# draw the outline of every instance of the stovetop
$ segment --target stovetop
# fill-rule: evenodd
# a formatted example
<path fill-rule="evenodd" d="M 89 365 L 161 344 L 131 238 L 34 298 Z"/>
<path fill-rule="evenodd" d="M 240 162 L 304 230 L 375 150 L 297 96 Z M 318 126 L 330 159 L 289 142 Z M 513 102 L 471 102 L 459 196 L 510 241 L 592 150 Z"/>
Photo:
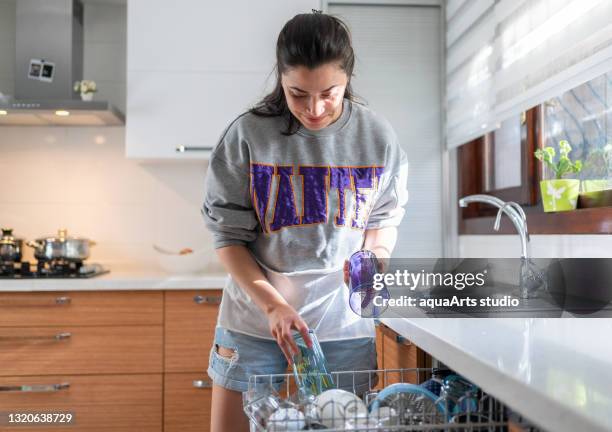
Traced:
<path fill-rule="evenodd" d="M 40 261 L 33 263 L 23 261 L 14 263 L 15 262 L 6 263 L 0 262 L 0 279 L 26 279 L 65 278 L 90 278 L 109 273 L 109 270 L 104 268 L 100 264 L 69 261 Z"/>

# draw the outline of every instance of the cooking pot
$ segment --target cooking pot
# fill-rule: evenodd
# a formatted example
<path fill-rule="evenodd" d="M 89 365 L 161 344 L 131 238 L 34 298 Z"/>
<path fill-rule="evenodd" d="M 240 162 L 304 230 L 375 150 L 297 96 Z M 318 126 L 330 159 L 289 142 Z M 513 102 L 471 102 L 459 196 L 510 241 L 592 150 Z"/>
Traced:
<path fill-rule="evenodd" d="M 2 235 L 0 241 L 0 261 L 5 263 L 10 262 L 20 262 L 22 257 L 22 250 L 23 240 L 13 237 L 12 233 L 12 229 L 1 228 Z"/>
<path fill-rule="evenodd" d="M 66 229 L 60 229 L 57 236 L 53 237 L 40 238 L 33 241 L 28 241 L 26 244 L 34 249 L 34 255 L 37 260 L 42 261 L 60 260 L 73 261 L 83 261 L 89 257 L 90 253 L 90 247 L 96 244 L 95 242 L 86 238 L 82 238 L 68 237 Z"/>

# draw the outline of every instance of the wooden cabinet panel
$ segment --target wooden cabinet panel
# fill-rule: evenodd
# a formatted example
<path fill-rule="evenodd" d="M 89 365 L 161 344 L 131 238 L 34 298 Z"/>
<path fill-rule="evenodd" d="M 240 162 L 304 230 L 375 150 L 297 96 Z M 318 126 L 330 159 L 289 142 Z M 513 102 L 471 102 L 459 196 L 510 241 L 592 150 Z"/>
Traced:
<path fill-rule="evenodd" d="M 142 374 L 140 375 L 99 375 L 77 376 L 64 375 L 52 376 L 0 377 L 0 387 L 30 385 L 49 385 L 63 383 L 68 383 L 69 387 L 53 392 L 34 392 L 0 391 L 0 405 L 2 412 L 71 412 L 74 416 L 74 423 L 66 426 L 9 427 L 2 425 L 0 430 L 22 432 L 73 432 L 77 431 L 100 432 L 129 432 L 133 431 L 146 432 L 162 432 L 162 374 Z"/>
<path fill-rule="evenodd" d="M 165 292 L 165 372 L 203 372 L 207 369 L 209 353 L 214 339 L 214 332 L 216 324 L 219 304 L 222 294 L 222 290 L 201 290 L 195 291 Z"/>
<path fill-rule="evenodd" d="M 384 369 L 384 336 L 381 323 L 376 326 L 376 340 L 377 362 L 377 369 Z"/>
<path fill-rule="evenodd" d="M 384 369 L 384 336 L 382 326 L 380 323 L 376 325 L 376 340 L 377 362 L 377 369 Z M 374 389 L 382 389 L 384 382 L 384 374 L 378 374 L 378 382 Z"/>
<path fill-rule="evenodd" d="M 0 376 L 24 375 L 106 373 L 153 373 L 162 371 L 162 326 L 128 326 L 82 327 L 64 326 L 66 327 L 8 327 L 0 328 Z"/>
<path fill-rule="evenodd" d="M 210 414 L 211 410 L 212 382 L 205 373 L 165 373 L 164 378 L 164 432 L 208 432 L 210 428 Z"/>
<path fill-rule="evenodd" d="M 0 293 L 0 327 L 7 326 L 33 327 L 42 326 L 73 325 L 161 325 L 163 317 L 163 293 L 158 291 L 82 291 L 76 292 L 72 291 L 64 292 L 8 292 Z"/>
<path fill-rule="evenodd" d="M 389 370 L 384 374 L 383 381 L 384 386 L 399 382 L 403 382 L 416 383 L 420 382 L 417 371 L 392 371 L 396 369 L 412 369 L 426 367 L 425 360 L 425 354 L 409 341 L 384 325 L 380 325 L 380 330 L 382 334 L 382 341 L 384 353 L 384 369 Z"/>

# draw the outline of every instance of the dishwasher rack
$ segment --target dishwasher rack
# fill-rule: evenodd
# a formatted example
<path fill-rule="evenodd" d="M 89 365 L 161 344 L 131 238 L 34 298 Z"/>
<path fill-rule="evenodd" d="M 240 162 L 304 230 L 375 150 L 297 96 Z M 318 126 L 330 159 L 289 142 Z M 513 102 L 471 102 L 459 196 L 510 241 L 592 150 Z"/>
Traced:
<path fill-rule="evenodd" d="M 250 421 L 251 431 L 270 432 L 305 430 L 390 432 L 431 431 L 459 431 L 463 432 L 508 431 L 510 410 L 500 401 L 478 389 L 477 393 L 454 399 L 450 397 L 439 397 L 434 401 L 430 397 L 414 396 L 399 396 L 388 405 L 392 408 L 379 408 L 370 412 L 363 407 L 369 406 L 381 390 L 391 384 L 404 383 L 419 385 L 432 378 L 433 368 L 414 368 L 410 369 L 388 369 L 330 372 L 335 386 L 359 395 L 363 402 L 352 400 L 337 402 L 333 400 L 322 404 L 315 408 L 314 397 L 307 397 L 298 395 L 294 374 L 251 375 L 248 390 L 243 396 L 244 410 Z M 271 422 L 266 421 L 275 411 Z M 529 431 L 537 431 L 530 427 Z"/>

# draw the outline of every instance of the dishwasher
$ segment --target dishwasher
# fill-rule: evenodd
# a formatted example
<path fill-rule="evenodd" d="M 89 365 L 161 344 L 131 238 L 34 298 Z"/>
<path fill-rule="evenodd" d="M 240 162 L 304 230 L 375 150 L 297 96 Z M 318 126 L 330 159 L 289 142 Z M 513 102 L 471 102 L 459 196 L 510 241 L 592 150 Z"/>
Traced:
<path fill-rule="evenodd" d="M 463 432 L 500 431 L 539 431 L 509 409 L 503 403 L 452 371 L 435 368 L 414 368 L 410 369 L 387 369 L 333 372 L 306 377 L 295 374 L 252 375 L 249 379 L 248 391 L 243 394 L 243 409 L 249 419 L 251 432 L 272 432 L 305 430 L 395 432 L 422 431 L 459 431 Z M 300 385 L 305 379 L 318 380 L 319 389 L 324 388 L 322 393 L 304 392 Z M 362 383 L 358 390 L 356 384 L 367 382 L 366 387 Z"/>

